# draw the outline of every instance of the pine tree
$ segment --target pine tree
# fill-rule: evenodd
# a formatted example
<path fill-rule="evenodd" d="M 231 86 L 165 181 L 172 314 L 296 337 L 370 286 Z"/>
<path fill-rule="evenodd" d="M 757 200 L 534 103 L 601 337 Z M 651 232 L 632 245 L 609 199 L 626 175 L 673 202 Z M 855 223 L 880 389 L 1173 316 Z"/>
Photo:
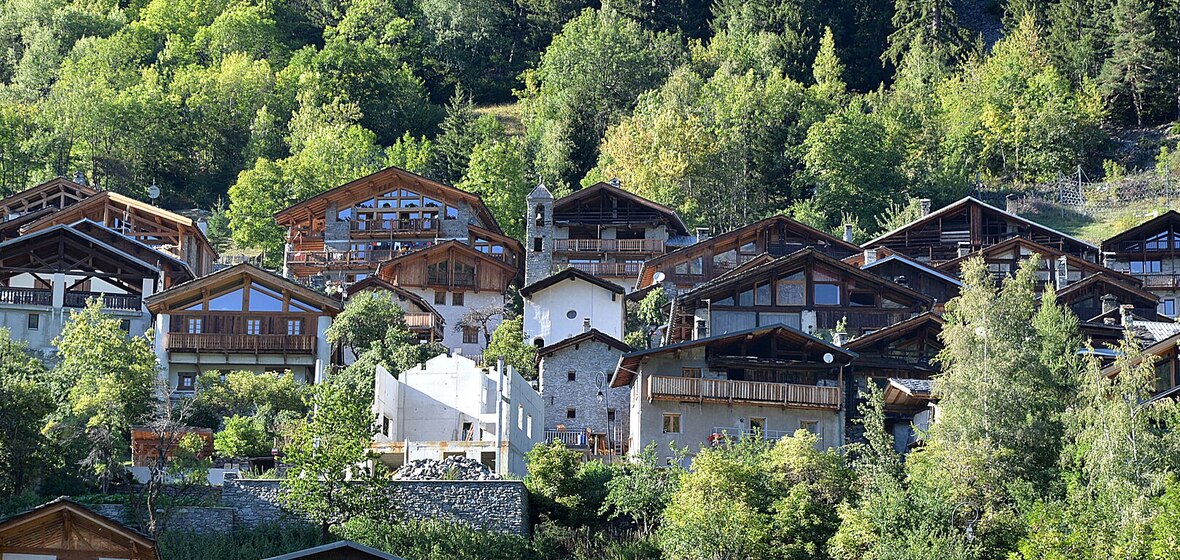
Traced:
<path fill-rule="evenodd" d="M 1156 32 L 1153 25 L 1153 7 L 1148 0 L 1117 0 L 1113 14 L 1114 27 L 1110 55 L 1102 69 L 1101 80 L 1107 97 L 1113 100 L 1128 97 L 1138 126 L 1142 126 L 1149 102 L 1148 95 L 1156 79 L 1155 73 L 1164 65 L 1163 54 L 1156 46 Z"/>
<path fill-rule="evenodd" d="M 435 143 L 437 168 L 436 175 L 439 180 L 452 184 L 458 183 L 466 172 L 471 151 L 477 142 L 473 129 L 476 118 L 473 99 L 458 86 L 448 105 L 446 116 L 440 126 L 441 133 Z"/>
<path fill-rule="evenodd" d="M 971 40 L 971 33 L 964 28 L 960 27 L 952 0 L 896 0 L 893 21 L 895 31 L 888 37 L 888 47 L 881 59 L 897 65 L 904 57 L 905 53 L 917 43 L 925 44 L 942 58 L 948 60 L 956 59 L 964 54 Z"/>

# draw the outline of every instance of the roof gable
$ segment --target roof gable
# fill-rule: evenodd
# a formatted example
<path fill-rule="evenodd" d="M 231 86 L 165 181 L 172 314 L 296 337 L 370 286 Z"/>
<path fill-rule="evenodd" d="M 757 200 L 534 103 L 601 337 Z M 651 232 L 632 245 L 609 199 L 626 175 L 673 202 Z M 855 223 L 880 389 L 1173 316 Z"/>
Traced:
<path fill-rule="evenodd" d="M 95 189 L 61 177 L 57 177 L 0 200 L 0 220 L 7 218 L 10 213 L 22 213 L 49 208 L 56 209 L 61 209 L 85 199 L 98 193 Z"/>
<path fill-rule="evenodd" d="M 23 272 L 87 272 L 103 278 L 129 280 L 155 277 L 161 269 L 154 263 L 149 263 L 134 255 L 102 240 L 64 224 L 59 224 L 0 243 L 0 277 L 7 278 Z M 137 290 L 141 286 L 130 286 Z"/>
<path fill-rule="evenodd" d="M 939 315 L 932 312 L 926 312 L 851 340 L 845 346 L 850 350 L 861 351 L 879 343 L 900 338 L 922 327 L 933 326 L 940 331 L 946 321 Z"/>
<path fill-rule="evenodd" d="M 145 302 L 152 313 L 170 312 L 174 305 L 189 301 L 196 295 L 210 295 L 219 294 L 244 284 L 247 278 L 253 284 L 258 284 L 280 294 L 290 293 L 292 298 L 321 307 L 325 314 L 333 315 L 342 309 L 342 303 L 335 299 L 305 287 L 286 278 L 264 270 L 250 263 L 240 263 L 194 280 L 180 284 L 145 298 Z"/>
<path fill-rule="evenodd" d="M 94 557 L 127 558 L 134 560 L 154 560 L 158 558 L 155 541 L 145 535 L 109 518 L 94 512 L 84 506 L 65 497 L 61 497 L 28 511 L 0 520 L 0 551 L 18 551 L 36 554 L 40 552 L 59 556 L 75 552 Z"/>
<path fill-rule="evenodd" d="M 1078 293 L 1083 293 L 1086 288 L 1097 285 L 1102 285 L 1113 291 L 1137 298 L 1154 306 L 1158 300 L 1158 296 L 1141 288 L 1125 284 L 1110 277 L 1104 273 L 1098 273 L 1056 291 L 1056 295 L 1059 302 L 1070 302 Z"/>
<path fill-rule="evenodd" d="M 1145 235 L 1163 231 L 1169 227 L 1173 231 L 1180 230 L 1180 212 L 1171 209 L 1162 214 L 1117 234 L 1103 241 L 1102 246 L 1103 251 L 1117 252 L 1119 250 L 1116 244 L 1126 241 L 1131 241 Z"/>
<path fill-rule="evenodd" d="M 663 218 L 666 224 L 673 227 L 675 231 L 683 235 L 689 234 L 687 228 L 678 215 L 675 210 L 628 191 L 620 187 L 604 182 L 598 182 L 593 185 L 578 190 L 554 202 L 553 210 L 555 216 L 568 207 L 587 200 L 601 194 L 609 197 L 634 203 L 650 210 Z"/>
<path fill-rule="evenodd" d="M 565 280 L 585 282 L 616 294 L 622 295 L 626 292 L 623 287 L 608 281 L 598 278 L 576 268 L 569 267 L 561 271 L 520 289 L 521 295 L 527 298 L 538 292 L 545 290 Z"/>
<path fill-rule="evenodd" d="M 576 335 L 538 349 L 536 355 L 538 361 L 549 355 L 567 348 L 588 342 L 599 342 L 624 353 L 630 352 L 634 349 L 624 342 L 616 339 L 596 329 L 590 329 L 589 331 Z"/>
<path fill-rule="evenodd" d="M 441 322 L 443 318 L 439 312 L 423 298 L 413 292 L 392 284 L 374 275 L 370 275 L 364 279 L 349 285 L 346 289 L 346 296 L 351 297 L 366 290 L 383 291 L 388 291 L 396 294 L 399 298 L 407 300 L 415 305 L 423 312 L 428 312 L 434 315 Z"/>
<path fill-rule="evenodd" d="M 263 560 L 298 560 L 302 559 L 313 560 L 402 560 L 402 559 L 379 550 L 349 540 L 343 540 L 327 544 L 268 558 Z"/>
<path fill-rule="evenodd" d="M 936 268 L 943 271 L 959 274 L 963 265 L 968 259 L 978 256 L 982 256 L 986 259 L 1014 251 L 1018 260 L 1025 258 L 1029 255 L 1022 254 L 1022 250 L 1041 255 L 1046 261 L 1058 259 L 1065 256 L 1068 268 L 1086 271 L 1092 274 L 1104 273 L 1122 282 L 1134 286 L 1142 286 L 1142 280 L 1134 277 L 1085 260 L 1075 256 L 1021 237 L 1014 237 L 997 244 L 989 246 L 968 255 L 950 260 L 940 264 Z"/>
<path fill-rule="evenodd" d="M 893 253 L 868 264 L 860 267 L 863 270 L 868 270 L 874 267 L 890 262 L 898 262 L 920 272 L 937 278 L 950 284 L 958 286 L 962 286 L 962 281 L 951 275 L 908 258 L 898 253 Z"/>

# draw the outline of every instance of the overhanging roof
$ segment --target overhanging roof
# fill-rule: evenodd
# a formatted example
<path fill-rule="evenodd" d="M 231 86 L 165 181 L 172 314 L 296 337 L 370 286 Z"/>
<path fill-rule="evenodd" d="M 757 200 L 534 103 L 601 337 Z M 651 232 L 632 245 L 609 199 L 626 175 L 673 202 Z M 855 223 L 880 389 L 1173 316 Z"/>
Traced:
<path fill-rule="evenodd" d="M 546 289 L 564 280 L 580 280 L 591 284 L 620 295 L 625 294 L 625 289 L 617 284 L 598 278 L 578 269 L 569 267 L 548 277 L 533 283 L 521 289 L 520 294 L 524 297 L 530 297 L 535 293 Z"/>
<path fill-rule="evenodd" d="M 1103 250 L 1110 251 L 1109 244 L 1132 239 L 1166 225 L 1170 223 L 1180 223 L 1180 213 L 1175 210 L 1170 210 L 1158 216 L 1117 234 L 1103 241 L 1102 244 Z"/>
<path fill-rule="evenodd" d="M 327 312 L 338 312 L 344 307 L 340 301 L 249 263 L 245 262 L 218 271 L 194 280 L 176 285 L 168 289 L 145 298 L 145 303 L 154 314 L 164 309 L 168 303 L 195 293 L 201 293 L 204 288 L 219 286 L 235 278 L 249 276 L 252 280 L 279 292 L 288 291 L 307 302 L 319 304 Z"/>
<path fill-rule="evenodd" d="M 847 348 L 858 351 L 881 341 L 904 335 L 924 325 L 933 323 L 940 327 L 945 324 L 945 320 L 939 315 L 933 312 L 925 312 L 856 338 L 846 344 Z"/>
<path fill-rule="evenodd" d="M 614 186 L 604 182 L 599 182 L 587 187 L 583 188 L 555 201 L 553 209 L 555 214 L 564 206 L 578 202 L 598 193 L 604 192 L 611 196 L 619 197 L 649 208 L 665 217 L 671 225 L 675 226 L 676 230 L 682 234 L 687 235 L 689 231 L 675 210 L 630 192 L 620 187 Z"/>
<path fill-rule="evenodd" d="M 537 350 L 536 355 L 536 360 L 539 361 L 545 356 L 563 349 L 590 341 L 594 341 L 603 343 L 624 353 L 630 352 L 634 349 L 624 342 L 616 339 L 596 329 L 590 330 L 543 347 Z"/>
<path fill-rule="evenodd" d="M 335 541 L 337 542 L 306 549 L 268 558 L 263 560 L 292 560 L 307 559 L 320 560 L 337 559 L 360 560 L 364 559 L 381 560 L 402 560 L 402 559 L 379 550 L 348 540 Z"/>

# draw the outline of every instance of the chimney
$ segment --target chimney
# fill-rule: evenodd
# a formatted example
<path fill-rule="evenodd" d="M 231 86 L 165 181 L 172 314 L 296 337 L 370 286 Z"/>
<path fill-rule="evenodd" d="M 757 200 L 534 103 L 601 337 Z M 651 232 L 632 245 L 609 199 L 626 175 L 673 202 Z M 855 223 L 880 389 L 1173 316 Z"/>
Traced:
<path fill-rule="evenodd" d="M 863 265 L 866 266 L 873 263 L 877 261 L 877 249 L 864 249 L 864 261 Z"/>
<path fill-rule="evenodd" d="M 924 198 L 919 200 L 921 211 L 921 216 L 928 216 L 931 212 L 931 199 L 927 198 Z"/>
<path fill-rule="evenodd" d="M 707 240 L 710 236 L 709 232 L 709 228 L 702 227 L 698 227 L 695 231 L 696 237 L 696 242 L 701 242 Z"/>
<path fill-rule="evenodd" d="M 1129 304 L 1124 304 L 1119 307 L 1120 313 L 1120 324 L 1125 327 L 1130 327 L 1133 321 L 1133 317 L 1132 313 L 1134 306 Z"/>
<path fill-rule="evenodd" d="M 84 175 L 81 170 L 77 170 L 74 175 L 73 182 L 82 185 L 86 185 L 86 179 Z"/>
<path fill-rule="evenodd" d="M 1111 294 L 1106 294 L 1101 297 L 1101 308 L 1103 314 L 1113 311 L 1118 307 L 1118 302 L 1116 297 Z"/>
<path fill-rule="evenodd" d="M 696 322 L 696 334 L 695 339 L 702 339 L 707 337 L 707 328 L 706 321 L 702 319 L 698 319 Z"/>
<path fill-rule="evenodd" d="M 1115 252 L 1102 252 L 1102 266 L 1109 268 L 1114 269 L 1115 261 Z"/>
<path fill-rule="evenodd" d="M 1005 210 L 1009 213 L 1016 214 L 1017 200 L 1015 194 L 1008 194 L 1005 198 Z"/>
<path fill-rule="evenodd" d="M 1103 324 L 1107 326 L 1113 326 L 1117 325 L 1117 321 L 1115 318 L 1111 317 L 1105 317 L 1103 320 Z"/>
<path fill-rule="evenodd" d="M 617 177 L 616 177 L 609 179 L 608 184 L 614 187 L 619 188 L 621 187 L 621 180 Z"/>
<path fill-rule="evenodd" d="M 1068 275 L 1067 256 L 1063 255 L 1056 260 L 1056 266 L 1054 275 L 1055 279 L 1055 286 L 1058 291 L 1064 288 L 1068 285 Z"/>
<path fill-rule="evenodd" d="M 968 242 L 959 242 L 957 252 L 958 257 L 964 257 L 968 256 L 971 252 L 970 245 Z"/>
<path fill-rule="evenodd" d="M 894 282 L 899 285 L 906 287 L 908 287 L 908 281 L 907 277 L 903 275 L 900 275 L 894 278 Z"/>
<path fill-rule="evenodd" d="M 843 224 L 843 239 L 845 242 L 852 243 L 853 237 L 853 224 Z"/>
<path fill-rule="evenodd" d="M 846 332 L 833 332 L 833 344 L 836 346 L 843 347 L 847 342 L 848 336 Z"/>
<path fill-rule="evenodd" d="M 583 323 L 583 332 L 585 333 L 590 332 L 591 328 L 591 319 L 587 317 L 588 318 L 584 318 Z"/>

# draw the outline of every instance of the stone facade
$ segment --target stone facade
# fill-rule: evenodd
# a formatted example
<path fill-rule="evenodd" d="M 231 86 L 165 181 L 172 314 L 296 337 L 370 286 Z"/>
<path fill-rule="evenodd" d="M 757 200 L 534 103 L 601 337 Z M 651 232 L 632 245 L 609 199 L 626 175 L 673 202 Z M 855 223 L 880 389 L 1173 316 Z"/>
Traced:
<path fill-rule="evenodd" d="M 468 224 L 474 224 L 479 225 L 479 221 L 473 208 L 467 202 L 460 202 L 456 209 L 459 215 L 454 219 L 444 219 L 439 222 L 439 237 L 445 239 L 460 239 L 467 240 L 469 236 Z"/>
<path fill-rule="evenodd" d="M 602 383 L 607 385 L 621 355 L 620 350 L 593 339 L 579 345 L 562 348 L 541 359 L 539 369 L 541 392 L 544 408 L 545 428 L 549 430 L 556 429 L 558 424 L 564 425 L 567 431 L 589 429 L 595 433 L 607 433 L 608 426 L 619 429 L 623 435 L 629 433 L 631 387 L 622 387 L 605 390 L 602 402 L 598 398 L 600 373 L 605 372 L 605 378 Z M 614 420 L 608 422 L 609 409 L 614 409 Z M 576 417 L 568 418 L 571 409 Z M 573 381 L 569 379 L 573 371 Z"/>
<path fill-rule="evenodd" d="M 539 185 L 527 196 L 525 250 L 525 286 L 529 285 L 547 277 L 553 272 L 554 237 L 553 214 L 554 199 L 544 185 Z M 537 250 L 537 239 L 540 239 L 540 250 Z M 542 210 L 542 216 L 537 216 L 538 209 Z"/>
<path fill-rule="evenodd" d="M 529 534 L 528 492 L 522 481 L 512 480 L 478 481 L 428 481 L 392 480 L 386 482 L 389 492 L 391 519 L 446 520 L 485 530 L 525 535 Z M 280 504 L 281 484 L 279 480 L 245 480 L 227 478 L 222 494 L 223 508 L 204 508 L 209 509 L 229 509 L 233 512 L 238 528 L 251 528 L 271 524 L 297 523 L 300 519 Z"/>
<path fill-rule="evenodd" d="M 235 510 L 228 507 L 181 506 L 168 511 L 163 521 L 165 528 L 171 531 L 189 531 L 202 534 L 227 533 L 235 529 Z M 129 526 L 136 527 L 138 523 L 128 506 L 120 504 L 100 504 L 87 507 L 95 512 Z"/>

